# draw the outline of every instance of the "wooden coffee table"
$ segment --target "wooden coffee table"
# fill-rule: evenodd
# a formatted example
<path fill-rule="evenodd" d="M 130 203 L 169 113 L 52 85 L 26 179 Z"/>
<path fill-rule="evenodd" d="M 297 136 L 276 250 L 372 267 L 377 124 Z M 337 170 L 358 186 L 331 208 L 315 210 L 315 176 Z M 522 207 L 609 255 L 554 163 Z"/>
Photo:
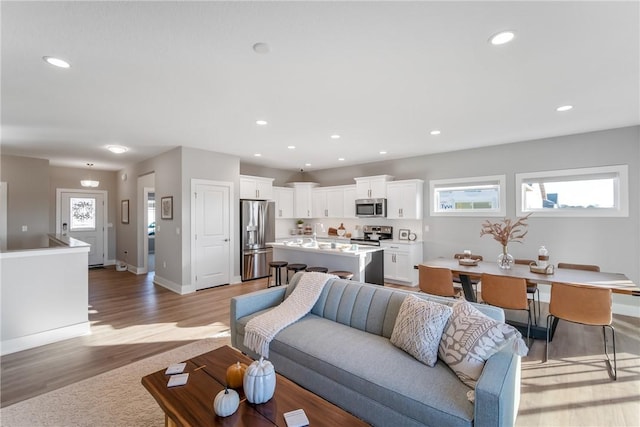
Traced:
<path fill-rule="evenodd" d="M 189 372 L 189 379 L 187 385 L 170 388 L 166 387 L 169 376 L 164 374 L 165 368 L 142 378 L 142 384 L 156 400 L 165 413 L 166 426 L 230 426 L 237 427 L 286 426 L 283 413 L 303 408 L 311 426 L 367 426 L 368 424 L 278 374 L 275 393 L 272 399 L 263 404 L 257 405 L 247 402 L 241 389 L 237 390 L 240 394 L 241 402 L 237 411 L 229 417 L 218 417 L 213 410 L 213 401 L 217 393 L 225 388 L 227 367 L 239 361 L 250 365 L 253 360 L 228 346 L 224 346 L 186 361 L 185 372 Z"/>

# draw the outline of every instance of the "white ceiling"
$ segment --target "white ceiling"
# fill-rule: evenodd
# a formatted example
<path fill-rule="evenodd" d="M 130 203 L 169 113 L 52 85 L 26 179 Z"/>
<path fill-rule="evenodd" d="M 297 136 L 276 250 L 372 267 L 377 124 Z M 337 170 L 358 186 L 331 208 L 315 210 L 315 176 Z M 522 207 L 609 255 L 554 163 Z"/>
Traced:
<path fill-rule="evenodd" d="M 286 169 L 318 169 L 640 124 L 640 93 L 639 2 L 495 2 L 55 2 L 1 2 L 2 153 L 47 158 L 55 165 L 82 167 L 89 161 L 98 169 L 115 170 L 181 145 L 236 155 L 244 162 Z M 516 31 L 514 42 L 496 48 L 487 42 L 489 36 L 506 28 Z M 73 65 L 69 70 L 53 68 L 41 59 L 46 55 L 62 57 Z M 131 151 L 118 157 L 103 148 L 111 143 L 129 146 Z M 271 53 L 257 54 L 251 49 L 256 42 L 269 43 Z M 557 113 L 556 106 L 574 104 L 570 112 Z M 268 119 L 268 126 L 255 126 L 256 119 Z M 428 134 L 433 128 L 443 131 L 438 137 Z M 342 136 L 337 141 L 329 138 L 334 132 Z"/>

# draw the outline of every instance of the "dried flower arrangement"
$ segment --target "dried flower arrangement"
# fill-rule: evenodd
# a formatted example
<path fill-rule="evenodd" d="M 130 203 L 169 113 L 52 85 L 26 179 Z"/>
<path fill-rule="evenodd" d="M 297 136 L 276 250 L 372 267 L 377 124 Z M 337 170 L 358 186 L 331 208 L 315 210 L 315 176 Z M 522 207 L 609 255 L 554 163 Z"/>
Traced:
<path fill-rule="evenodd" d="M 526 236 L 528 224 L 525 222 L 531 214 L 531 213 L 521 218 L 519 218 L 514 222 L 507 217 L 500 222 L 493 223 L 487 220 L 482 224 L 482 228 L 480 236 L 488 235 L 492 235 L 495 240 L 501 243 L 503 247 L 507 246 L 509 242 L 517 242 L 522 243 L 523 238 Z"/>

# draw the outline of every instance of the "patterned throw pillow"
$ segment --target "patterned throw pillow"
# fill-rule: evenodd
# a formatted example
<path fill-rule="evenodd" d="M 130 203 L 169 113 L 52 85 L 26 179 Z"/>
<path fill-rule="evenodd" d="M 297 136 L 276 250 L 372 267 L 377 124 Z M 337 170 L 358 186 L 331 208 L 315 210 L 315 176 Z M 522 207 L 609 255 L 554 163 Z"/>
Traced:
<path fill-rule="evenodd" d="M 439 357 L 449 366 L 466 385 L 474 388 L 482 372 L 486 360 L 510 344 L 514 353 L 522 356 L 526 355 L 528 350 L 519 331 L 513 327 L 504 323 L 493 320 L 479 311 L 466 301 L 457 301 L 453 307 L 453 313 L 444 329 L 438 352 Z"/>
<path fill-rule="evenodd" d="M 438 347 L 441 341 L 442 332 L 452 312 L 451 308 L 445 305 L 425 300 L 409 294 L 401 305 L 390 340 L 394 344 L 428 366 L 433 367 L 437 361 Z"/>

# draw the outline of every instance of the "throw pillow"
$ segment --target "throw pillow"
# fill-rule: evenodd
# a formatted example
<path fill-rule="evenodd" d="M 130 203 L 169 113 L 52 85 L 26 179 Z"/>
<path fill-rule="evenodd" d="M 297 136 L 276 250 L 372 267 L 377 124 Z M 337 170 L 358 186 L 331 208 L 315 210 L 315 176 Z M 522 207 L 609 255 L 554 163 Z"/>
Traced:
<path fill-rule="evenodd" d="M 509 345 L 514 353 L 524 356 L 528 350 L 519 331 L 515 328 L 504 323 L 493 320 L 479 311 L 466 301 L 457 301 L 453 307 L 453 313 L 444 329 L 439 347 L 438 355 L 456 374 L 466 385 L 474 388 L 482 372 L 486 360 Z"/>
<path fill-rule="evenodd" d="M 451 308 L 445 305 L 421 299 L 413 295 L 408 295 L 401 305 L 390 340 L 394 344 L 428 366 L 433 367 L 437 360 L 439 344 L 441 340 L 442 332 L 452 312 Z"/>

